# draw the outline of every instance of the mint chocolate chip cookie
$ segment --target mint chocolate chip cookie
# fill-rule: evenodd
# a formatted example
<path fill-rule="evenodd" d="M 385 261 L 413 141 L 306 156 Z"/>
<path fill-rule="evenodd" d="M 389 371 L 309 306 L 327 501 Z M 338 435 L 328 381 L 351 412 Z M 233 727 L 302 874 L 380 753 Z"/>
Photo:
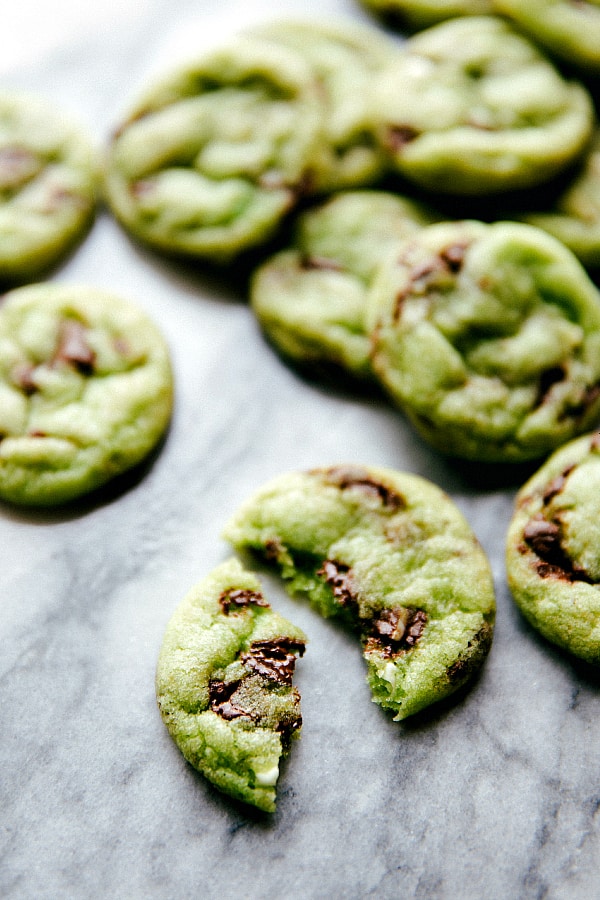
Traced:
<path fill-rule="evenodd" d="M 247 249 L 266 242 L 306 190 L 323 122 L 317 86 L 313 73 L 300 55 L 272 42 L 246 36 L 172 73 L 149 89 L 114 136 L 107 156 L 106 189 L 110 206 L 126 228 L 139 239 L 164 252 L 225 262 Z"/>
<path fill-rule="evenodd" d="M 591 73 L 600 73 L 600 0 L 493 0 L 496 10 L 513 20 L 518 27 L 535 41 L 553 54 Z"/>
<path fill-rule="evenodd" d="M 311 189 L 318 193 L 366 186 L 373 183 L 383 175 L 386 164 L 385 156 L 375 139 L 371 118 L 371 91 L 374 78 L 398 51 L 397 46 L 380 31 L 365 25 L 331 21 L 279 21 L 260 27 L 257 32 L 259 36 L 278 42 L 302 55 L 313 71 L 319 87 L 323 108 L 323 136 L 319 153 L 313 169 Z"/>
<path fill-rule="evenodd" d="M 344 465 L 282 475 L 269 483 L 243 504 L 226 526 L 225 537 L 237 548 L 255 550 L 280 571 L 291 593 L 305 595 L 317 611 L 327 617 L 336 616 L 358 631 L 374 701 L 394 711 L 396 719 L 404 718 L 451 694 L 480 668 L 492 641 L 495 607 L 494 590 L 488 562 L 468 524 L 449 497 L 431 483 L 419 477 L 381 468 Z"/>
<path fill-rule="evenodd" d="M 529 225 L 501 222 L 488 225 L 473 221 L 433 224 L 413 235 L 382 268 L 370 294 L 370 318 L 373 329 L 373 368 L 392 398 L 402 408 L 424 438 L 442 452 L 463 458 L 492 462 L 511 462 L 542 457 L 569 439 L 594 427 L 600 415 L 600 294 L 575 256 L 554 237 Z"/>
<path fill-rule="evenodd" d="M 531 187 L 553 177 L 582 153 L 593 129 L 593 107 L 587 91 L 577 82 L 567 82 L 527 38 L 516 32 L 508 23 L 492 16 L 455 18 L 419 33 L 405 42 L 404 51 L 380 77 L 373 105 L 373 116 L 379 123 L 380 140 L 397 172 L 429 190 L 459 195 L 486 194 Z"/>
<path fill-rule="evenodd" d="M 552 234 L 568 247 L 580 260 L 585 266 L 593 269 L 600 268 L 600 126 L 597 126 L 592 143 L 573 179 L 556 199 L 551 209 L 532 212 L 522 216 L 523 220 Z"/>
<path fill-rule="evenodd" d="M 155 447 L 167 428 L 172 406 L 172 377 L 168 352 L 164 340 L 146 314 L 130 303 L 93 288 L 47 283 L 18 288 L 4 296 L 0 303 L 0 498 L 19 505 L 48 506 L 63 503 L 96 488 L 143 460 Z"/>
<path fill-rule="evenodd" d="M 397 195 L 380 191 L 350 191 L 339 193 L 325 203 L 302 214 L 297 221 L 294 247 L 277 254 L 257 269 L 251 283 L 251 305 L 266 335 L 283 355 L 313 371 L 340 371 L 362 378 L 371 378 L 370 344 L 365 321 L 368 288 L 380 263 L 401 239 L 432 221 L 432 215 L 422 206 Z"/>
<path fill-rule="evenodd" d="M 600 664 L 600 433 L 579 437 L 556 451 L 519 492 L 506 540 L 506 560 L 508 580 L 516 603 L 530 623 L 552 642 L 591 663 Z"/>
<path fill-rule="evenodd" d="M 98 171 L 95 153 L 85 135 L 60 112 L 38 98 L 5 90 L 0 93 L 0 282 L 13 282 L 30 280 L 59 260 L 82 235 L 89 224 L 95 210 Z"/>
<path fill-rule="evenodd" d="M 268 812 L 274 811 L 280 760 L 289 751 L 292 738 L 298 736 L 301 724 L 300 696 L 292 681 L 297 656 L 304 653 L 306 638 L 302 632 L 271 609 L 255 576 L 244 570 L 235 559 L 221 565 L 190 591 L 178 607 L 167 627 L 159 657 L 156 678 L 156 693 L 161 715 L 171 736 L 187 760 L 221 791 Z"/>

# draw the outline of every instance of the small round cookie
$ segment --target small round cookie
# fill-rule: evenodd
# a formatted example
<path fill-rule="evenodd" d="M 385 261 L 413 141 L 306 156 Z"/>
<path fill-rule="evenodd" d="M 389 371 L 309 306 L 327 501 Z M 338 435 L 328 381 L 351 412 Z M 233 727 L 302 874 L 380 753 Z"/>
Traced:
<path fill-rule="evenodd" d="M 343 465 L 280 475 L 245 502 L 225 527 L 225 536 L 236 548 L 256 550 L 281 572 L 290 592 L 304 594 L 323 617 L 337 616 L 358 631 L 368 669 L 367 679 L 375 702 L 394 711 L 398 721 L 453 693 L 479 669 L 491 645 L 495 610 L 494 590 L 489 564 L 469 525 L 449 497 L 431 483 L 419 477 L 382 468 Z"/>
<path fill-rule="evenodd" d="M 600 73 L 600 0 L 493 0 L 496 11 L 512 19 L 519 29 L 526 33 L 537 43 L 558 57 L 590 73 Z"/>
<path fill-rule="evenodd" d="M 325 203 L 302 214 L 298 219 L 294 247 L 277 254 L 260 266 L 252 276 L 250 297 L 252 308 L 265 333 L 276 348 L 286 357 L 313 371 L 322 372 L 340 371 L 361 378 L 371 378 L 370 344 L 365 322 L 368 288 L 380 263 L 399 241 L 432 220 L 432 216 L 424 207 L 405 198 L 381 191 L 351 191 L 339 193 Z"/>
<path fill-rule="evenodd" d="M 267 241 L 307 188 L 321 135 L 322 115 L 315 76 L 299 54 L 268 41 L 246 36 L 181 68 L 152 87 L 115 134 L 108 153 L 105 180 L 108 199 L 114 213 L 134 236 L 162 251 L 224 263 L 245 250 Z"/>
<path fill-rule="evenodd" d="M 16 504 L 42 506 L 58 505 L 90 491 L 140 462 L 153 450 L 167 429 L 172 407 L 172 377 L 168 351 L 161 334 L 142 311 L 130 303 L 96 289 L 48 283 L 18 288 L 5 295 L 0 304 L 0 498 Z"/>
<path fill-rule="evenodd" d="M 556 451 L 522 488 L 518 494 L 506 541 L 506 560 L 508 581 L 516 603 L 530 623 L 552 642 L 591 663 L 600 664 L 600 432 L 578 438 Z"/>
<path fill-rule="evenodd" d="M 373 114 L 379 123 L 380 140 L 397 172 L 429 190 L 465 196 L 521 189 L 540 184 L 558 173 L 583 152 L 592 130 L 593 108 L 588 92 L 577 82 L 567 82 L 531 42 L 499 18 L 481 16 L 453 19 L 419 33 L 404 43 L 405 51 L 382 76 L 374 92 Z"/>
<path fill-rule="evenodd" d="M 533 212 L 522 216 L 522 220 L 547 231 L 565 244 L 580 260 L 585 266 L 591 269 L 600 268 L 600 127 L 596 127 L 593 141 L 580 169 L 570 184 L 557 198 L 551 210 Z"/>
<path fill-rule="evenodd" d="M 370 95 L 374 78 L 394 57 L 398 50 L 397 45 L 380 31 L 368 26 L 340 21 L 278 21 L 260 27 L 257 32 L 259 36 L 276 41 L 302 55 L 311 67 L 319 84 L 324 106 L 324 140 L 312 174 L 311 190 L 318 193 L 368 186 L 381 178 L 387 166 L 387 160 L 376 139 L 371 126 Z"/>
<path fill-rule="evenodd" d="M 360 0 L 363 6 L 381 16 L 411 30 L 416 30 L 432 26 L 447 19 L 461 16 L 474 15 L 485 15 L 493 13 L 492 0 Z"/>
<path fill-rule="evenodd" d="M 486 225 L 478 221 L 433 224 L 405 241 L 395 257 L 383 266 L 371 292 L 369 315 L 373 331 L 373 368 L 388 391 L 425 439 L 445 454 L 489 462 L 514 462 L 541 457 L 569 439 L 592 428 L 600 415 L 600 294 L 575 256 L 562 244 L 544 231 L 522 223 L 502 222 Z"/>
<path fill-rule="evenodd" d="M 30 281 L 61 258 L 84 233 L 95 211 L 98 171 L 96 155 L 85 135 L 60 112 L 39 98 L 3 90 L 0 94 L 0 282 Z"/>
<path fill-rule="evenodd" d="M 168 623 L 159 657 L 156 675 L 156 695 L 162 718 L 171 736 L 186 759 L 220 790 L 231 796 L 268 812 L 274 811 L 280 759 L 289 752 L 292 738 L 298 736 L 301 725 L 300 694 L 292 684 L 296 656 L 303 654 L 306 642 L 305 634 L 271 609 L 262 592 L 258 579 L 233 559 L 219 566 L 187 594 Z"/>

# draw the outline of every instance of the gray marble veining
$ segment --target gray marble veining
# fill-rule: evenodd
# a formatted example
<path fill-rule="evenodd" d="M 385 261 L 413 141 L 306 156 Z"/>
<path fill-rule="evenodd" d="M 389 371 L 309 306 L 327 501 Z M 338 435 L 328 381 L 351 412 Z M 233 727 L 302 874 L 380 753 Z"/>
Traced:
<path fill-rule="evenodd" d="M 53 278 L 99 285 L 137 300 L 155 318 L 171 345 L 177 382 L 177 407 L 167 441 L 139 478 L 69 512 L 22 513 L 0 508 L 1 585 L 0 724 L 0 895 L 18 900 L 113 898 L 292 900 L 299 898 L 391 898 L 569 900 L 599 897 L 600 707 L 598 674 L 550 647 L 527 626 L 510 600 L 504 573 L 503 543 L 516 485 L 483 487 L 423 445 L 397 413 L 378 397 L 354 397 L 299 378 L 268 349 L 242 296 L 199 271 L 173 266 L 133 246 L 107 214 L 102 212 L 87 239 Z M 359 650 L 350 637 L 285 595 L 277 579 L 265 578 L 273 604 L 307 631 L 311 643 L 297 670 L 305 725 L 280 778 L 278 810 L 271 818 L 223 798 L 185 763 L 162 725 L 154 700 L 154 668 L 166 622 L 188 588 L 230 553 L 219 535 L 225 520 L 247 494 L 280 471 L 343 461 L 388 465 L 425 475 L 446 489 L 465 512 L 493 563 L 499 613 L 494 646 L 480 679 L 456 701 L 400 725 L 371 703 Z M 94 29 L 67 30 L 64 42 L 44 43 L 44 14 L 32 24 L 40 46 L 2 76 L 7 84 L 35 89 L 79 114 L 102 143 L 129 91 L 167 46 L 172 54 L 182 34 L 201 33 L 204 20 L 225 30 L 261 4 L 126 0 Z M 364 16 L 353 0 L 284 1 L 277 12 Z M 78 6 L 64 0 L 48 5 L 47 15 L 64 14 Z"/>

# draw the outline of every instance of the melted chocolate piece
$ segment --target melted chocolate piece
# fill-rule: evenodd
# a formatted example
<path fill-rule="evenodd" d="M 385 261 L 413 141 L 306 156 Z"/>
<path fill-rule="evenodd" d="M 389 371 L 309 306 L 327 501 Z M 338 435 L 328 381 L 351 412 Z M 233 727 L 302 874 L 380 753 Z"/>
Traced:
<path fill-rule="evenodd" d="M 63 362 L 70 365 L 82 374 L 89 375 L 94 371 L 95 353 L 87 342 L 85 326 L 77 320 L 71 319 L 65 319 L 61 324 L 59 331 L 58 344 L 52 363 Z"/>
<path fill-rule="evenodd" d="M 457 243 L 446 248 L 440 252 L 440 257 L 450 271 L 454 273 L 458 272 L 462 266 L 466 250 L 468 245 Z"/>
<path fill-rule="evenodd" d="M 542 497 L 544 505 L 548 505 L 554 497 L 556 497 L 563 489 L 569 474 L 575 469 L 575 464 L 569 466 L 560 474 L 550 481 L 546 487 Z"/>
<path fill-rule="evenodd" d="M 325 560 L 322 566 L 316 574 L 324 579 L 332 588 L 334 598 L 343 606 L 356 610 L 357 606 L 357 600 L 354 592 L 353 575 L 350 567 L 334 560 Z"/>
<path fill-rule="evenodd" d="M 562 545 L 562 536 L 560 523 L 554 520 L 547 520 L 541 514 L 537 514 L 525 525 L 524 536 L 525 545 L 532 549 L 539 559 L 535 564 L 540 578 L 553 577 L 568 581 L 581 581 L 594 584 L 594 581 L 583 568 L 575 564 L 565 551 Z"/>
<path fill-rule="evenodd" d="M 384 507 L 395 509 L 403 509 L 406 505 L 404 498 L 393 489 L 373 479 L 364 468 L 351 466 L 345 467 L 341 466 L 327 469 L 323 472 L 326 481 L 338 487 L 342 490 L 351 489 L 356 489 L 379 499 Z M 319 469 L 313 471 L 319 474 Z"/>
<path fill-rule="evenodd" d="M 225 682 L 211 679 L 209 682 L 209 700 L 211 710 L 227 720 L 238 718 L 244 716 L 253 718 L 252 714 L 246 711 L 232 703 L 231 699 L 243 679 L 238 679 L 231 682 Z"/>
<path fill-rule="evenodd" d="M 344 271 L 343 266 L 335 260 L 324 257 L 315 256 L 306 254 L 302 256 L 300 263 L 301 268 L 305 270 L 323 270 L 340 272 Z"/>
<path fill-rule="evenodd" d="M 305 646 L 304 642 L 294 640 L 286 636 L 271 640 L 261 640 L 252 642 L 247 652 L 241 654 L 240 658 L 244 664 L 266 679 L 285 685 L 291 685 L 296 661 L 296 652 L 303 656 Z"/>
<path fill-rule="evenodd" d="M 385 657 L 392 658 L 401 654 L 414 647 L 422 635 L 428 619 L 426 612 L 419 609 L 410 609 L 402 607 L 397 607 L 389 609 L 384 609 L 371 621 L 370 632 L 366 634 L 366 640 L 365 651 L 379 650 Z"/>
<path fill-rule="evenodd" d="M 385 139 L 385 144 L 389 151 L 396 153 L 401 152 L 406 145 L 417 138 L 420 132 L 412 126 L 408 125 L 393 125 L 388 127 Z"/>
<path fill-rule="evenodd" d="M 36 367 L 31 364 L 23 364 L 14 368 L 11 374 L 11 378 L 14 384 L 28 396 L 30 396 L 38 390 L 38 386 L 35 381 L 33 375 Z"/>
<path fill-rule="evenodd" d="M 252 605 L 268 608 L 269 604 L 260 592 L 247 589 L 230 589 L 222 593 L 219 598 L 219 602 L 225 615 L 228 615 L 232 606 L 239 608 Z"/>

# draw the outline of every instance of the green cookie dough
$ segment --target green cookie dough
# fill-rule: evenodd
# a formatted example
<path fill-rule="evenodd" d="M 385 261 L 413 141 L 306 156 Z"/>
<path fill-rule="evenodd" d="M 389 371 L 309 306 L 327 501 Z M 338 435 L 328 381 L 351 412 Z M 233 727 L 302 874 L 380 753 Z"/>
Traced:
<path fill-rule="evenodd" d="M 488 562 L 467 522 L 448 496 L 431 483 L 419 477 L 381 468 L 344 465 L 282 475 L 263 487 L 241 507 L 225 527 L 225 536 L 235 548 L 256 550 L 281 571 L 291 593 L 302 593 L 324 617 L 338 616 L 358 631 L 368 669 L 367 679 L 375 702 L 394 711 L 398 721 L 453 693 L 479 669 L 491 645 L 495 608 L 493 584 Z"/>
<path fill-rule="evenodd" d="M 567 188 L 560 194 L 551 210 L 533 212 L 523 216 L 523 220 L 552 234 L 566 245 L 580 260 L 585 266 L 594 269 L 600 267 L 600 127 L 597 127 L 591 147 L 584 160 L 581 168 Z"/>
<path fill-rule="evenodd" d="M 379 137 L 398 173 L 429 190 L 459 195 L 485 194 L 525 188 L 540 184 L 560 172 L 583 152 L 592 130 L 593 108 L 588 92 L 577 82 L 567 82 L 531 42 L 497 17 L 475 16 L 449 20 L 409 38 L 394 64 L 385 71 L 374 91 L 373 116 L 379 123 Z"/>
<path fill-rule="evenodd" d="M 5 90 L 0 92 L 0 282 L 30 281 L 60 259 L 84 233 L 95 211 L 98 171 L 95 153 L 85 135 L 60 112 L 41 99 Z"/>
<path fill-rule="evenodd" d="M 292 737 L 298 736 L 301 725 L 300 696 L 292 681 L 297 653 L 303 655 L 306 639 L 304 633 L 272 610 L 262 594 L 259 580 L 232 559 L 222 564 L 188 593 L 175 612 L 167 627 L 158 662 L 156 677 L 156 693 L 161 715 L 171 736 L 186 759 L 221 791 L 268 812 L 274 811 L 280 758 L 289 752 Z"/>
<path fill-rule="evenodd" d="M 324 107 L 324 132 L 321 150 L 313 168 L 311 190 L 318 193 L 366 186 L 373 183 L 382 176 L 387 165 L 385 155 L 378 145 L 371 127 L 370 95 L 373 79 L 398 52 L 398 46 L 379 31 L 368 26 L 343 22 L 324 22 L 279 21 L 259 28 L 258 35 L 278 42 L 301 54 L 311 67 L 319 84 Z"/>
<path fill-rule="evenodd" d="M 569 439 L 594 427 L 600 413 L 600 294 L 575 256 L 562 244 L 544 231 L 522 223 L 500 222 L 489 225 L 473 221 L 432 224 L 405 241 L 395 257 L 381 269 L 369 299 L 369 316 L 373 332 L 373 367 L 385 387 L 425 439 L 442 452 L 469 459 L 493 462 L 513 462 L 542 457 Z"/>
<path fill-rule="evenodd" d="M 368 288 L 380 263 L 402 238 L 432 221 L 432 216 L 423 206 L 396 195 L 378 191 L 350 191 L 339 193 L 323 204 L 304 213 L 298 219 L 294 247 L 277 254 L 257 269 L 251 281 L 251 305 L 265 333 L 283 355 L 314 370 L 338 370 L 362 378 L 371 378 L 370 345 L 365 323 Z"/>
<path fill-rule="evenodd" d="M 448 19 L 460 16 L 475 15 L 485 15 L 493 13 L 492 0 L 360 0 L 363 6 L 379 15 L 390 18 L 402 25 L 411 29 L 419 29 L 431 26 Z"/>
<path fill-rule="evenodd" d="M 519 492 L 506 540 L 506 560 L 508 579 L 515 601 L 529 622 L 549 640 L 591 663 L 600 664 L 600 432 L 578 438 L 557 450 Z"/>
<path fill-rule="evenodd" d="M 558 57 L 592 73 L 600 73 L 600 0 L 493 0 L 496 10 L 513 20 L 519 29 L 526 33 L 536 42 Z"/>
<path fill-rule="evenodd" d="M 172 378 L 168 352 L 162 337 L 144 313 L 133 305 L 97 289 L 49 283 L 18 288 L 5 295 L 0 303 L 0 498 L 30 507 L 61 504 L 100 486 L 141 461 L 155 447 L 167 428 L 172 406 Z"/>
<path fill-rule="evenodd" d="M 321 134 L 322 114 L 315 76 L 299 54 L 268 41 L 246 36 L 176 71 L 148 91 L 115 134 L 107 156 L 105 181 L 108 199 L 114 213 L 134 236 L 162 251 L 224 263 L 245 250 L 268 240 L 307 188 Z"/>

